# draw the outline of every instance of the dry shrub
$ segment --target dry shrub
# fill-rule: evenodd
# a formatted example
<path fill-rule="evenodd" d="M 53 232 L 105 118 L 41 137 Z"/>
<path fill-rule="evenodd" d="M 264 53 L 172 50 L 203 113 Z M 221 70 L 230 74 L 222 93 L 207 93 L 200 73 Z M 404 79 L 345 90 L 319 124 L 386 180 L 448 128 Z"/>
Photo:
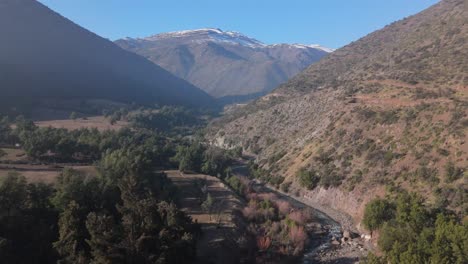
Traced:
<path fill-rule="evenodd" d="M 284 215 L 285 216 L 289 214 L 290 212 L 292 207 L 290 203 L 286 201 L 282 200 L 278 200 L 277 202 L 276 200 L 276 205 L 280 214 Z"/>
<path fill-rule="evenodd" d="M 254 192 L 250 193 L 247 193 L 246 195 L 247 199 L 251 201 L 255 200 L 259 200 L 258 194 Z"/>
<path fill-rule="evenodd" d="M 256 207 L 250 206 L 249 204 L 249 206 L 244 208 L 242 211 L 243 216 L 250 221 L 251 221 L 258 217 L 258 213 Z"/>
<path fill-rule="evenodd" d="M 312 216 L 311 212 L 308 210 L 299 210 L 289 213 L 288 218 L 301 225 L 305 225 L 307 222 L 311 220 Z"/>
<path fill-rule="evenodd" d="M 271 239 L 269 237 L 263 236 L 261 236 L 257 238 L 257 246 L 260 251 L 264 251 L 268 250 L 271 245 Z"/>
<path fill-rule="evenodd" d="M 292 220 L 296 223 L 301 225 L 305 223 L 306 221 L 304 215 L 303 216 L 302 211 L 292 211 L 288 216 L 288 218 Z"/>
<path fill-rule="evenodd" d="M 303 251 L 307 238 L 307 234 L 302 226 L 292 226 L 290 229 L 289 234 L 289 238 L 292 243 L 293 243 L 294 247 L 294 253 L 292 254 L 296 255 Z"/>
<path fill-rule="evenodd" d="M 282 228 L 280 222 L 273 222 L 271 225 L 270 230 L 269 228 L 269 233 L 267 233 L 271 236 L 275 236 L 279 234 L 280 234 Z"/>
<path fill-rule="evenodd" d="M 258 199 L 271 201 L 275 201 L 279 199 L 278 198 L 277 195 L 276 195 L 272 193 L 261 193 L 257 195 Z"/>

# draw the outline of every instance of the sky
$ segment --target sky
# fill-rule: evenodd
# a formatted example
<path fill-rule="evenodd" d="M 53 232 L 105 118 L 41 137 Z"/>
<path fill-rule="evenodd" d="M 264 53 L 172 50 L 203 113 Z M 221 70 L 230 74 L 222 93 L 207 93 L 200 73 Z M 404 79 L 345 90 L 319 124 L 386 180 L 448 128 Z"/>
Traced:
<path fill-rule="evenodd" d="M 38 0 L 42 3 L 81 26 L 103 37 L 113 40 L 125 37 L 145 37 L 159 33 L 200 28 L 219 28 L 226 31 L 237 31 L 268 44 L 285 43 L 318 44 L 331 48 L 339 48 L 395 21 L 416 13 L 438 2 L 437 0 L 257 0 Z"/>

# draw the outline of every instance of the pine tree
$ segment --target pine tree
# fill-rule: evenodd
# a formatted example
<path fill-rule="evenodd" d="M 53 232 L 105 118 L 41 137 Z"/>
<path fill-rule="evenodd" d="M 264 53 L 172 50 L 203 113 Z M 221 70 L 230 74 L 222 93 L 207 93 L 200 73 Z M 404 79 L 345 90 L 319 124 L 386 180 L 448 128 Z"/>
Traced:
<path fill-rule="evenodd" d="M 53 243 L 53 245 L 61 257 L 60 263 L 67 264 L 71 263 L 82 264 L 89 263 L 89 259 L 88 254 L 89 248 L 86 243 L 86 239 L 88 238 L 88 234 L 84 225 L 84 220 L 83 211 L 75 201 L 72 201 L 61 215 L 59 221 L 59 240 Z"/>
<path fill-rule="evenodd" d="M 86 222 L 86 227 L 90 235 L 90 239 L 86 240 L 91 250 L 92 259 L 91 263 L 96 264 L 104 264 L 123 263 L 124 257 L 118 245 L 120 244 L 121 235 L 115 222 L 112 216 L 102 214 L 98 214 L 93 212 L 88 215 Z"/>
<path fill-rule="evenodd" d="M 126 263 L 147 263 L 151 260 L 156 258 L 159 250 L 158 245 L 158 240 L 157 236 L 161 222 L 158 216 L 158 211 L 157 202 L 143 187 L 138 176 L 132 175 L 123 178 L 119 186 L 121 193 L 122 204 L 117 207 L 122 216 L 122 221 L 123 237 L 121 245 L 125 251 L 126 259 Z"/>
<path fill-rule="evenodd" d="M 22 176 L 17 173 L 11 172 L 0 184 L 0 216 L 3 211 L 6 216 L 10 216 L 16 211 L 22 210 L 25 207 L 27 198 L 27 186 L 26 179 Z"/>

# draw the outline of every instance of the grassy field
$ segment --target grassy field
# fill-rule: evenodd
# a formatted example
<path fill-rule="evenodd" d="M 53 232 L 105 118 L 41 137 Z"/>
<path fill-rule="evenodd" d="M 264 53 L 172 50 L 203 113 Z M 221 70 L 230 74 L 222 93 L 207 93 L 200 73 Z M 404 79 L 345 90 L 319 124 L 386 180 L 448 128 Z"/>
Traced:
<path fill-rule="evenodd" d="M 74 130 L 84 128 L 96 128 L 100 131 L 109 130 L 119 130 L 129 124 L 124 121 L 119 121 L 112 125 L 109 120 L 102 116 L 96 116 L 94 117 L 89 117 L 86 119 L 78 119 L 74 120 L 70 119 L 57 120 L 39 121 L 35 122 L 36 126 L 43 127 L 64 128 L 70 130 Z"/>
<path fill-rule="evenodd" d="M 27 161 L 27 157 L 24 151 L 20 149 L 12 148 L 2 148 L 0 149 L 6 153 L 6 155 L 2 157 L 0 157 L 0 163 L 3 163 L 7 161 L 9 162 L 13 162 L 17 163 L 21 162 L 25 162 Z"/>
<path fill-rule="evenodd" d="M 35 183 L 43 182 L 44 183 L 54 183 L 56 179 L 60 174 L 63 171 L 64 167 L 56 167 L 49 165 L 28 165 L 8 164 L 4 164 L 0 163 L 0 179 L 7 176 L 11 172 L 16 172 L 22 175 L 26 178 L 28 182 Z M 96 168 L 93 166 L 69 166 L 74 169 L 82 172 L 86 174 L 96 175 Z"/>

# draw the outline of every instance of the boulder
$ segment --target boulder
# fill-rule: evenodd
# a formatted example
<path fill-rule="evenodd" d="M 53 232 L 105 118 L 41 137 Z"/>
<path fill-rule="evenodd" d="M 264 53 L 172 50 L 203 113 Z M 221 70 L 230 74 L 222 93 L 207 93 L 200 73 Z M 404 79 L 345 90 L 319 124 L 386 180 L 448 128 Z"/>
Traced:
<path fill-rule="evenodd" d="M 346 229 L 343 233 L 343 237 L 346 238 L 351 239 L 352 237 L 351 236 L 351 232 L 347 230 Z"/>

